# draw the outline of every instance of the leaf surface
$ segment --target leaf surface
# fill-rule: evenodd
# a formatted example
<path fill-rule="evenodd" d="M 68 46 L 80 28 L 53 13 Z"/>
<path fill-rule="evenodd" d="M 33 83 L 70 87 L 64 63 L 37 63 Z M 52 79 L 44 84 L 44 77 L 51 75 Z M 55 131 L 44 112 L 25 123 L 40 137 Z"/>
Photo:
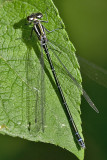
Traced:
<path fill-rule="evenodd" d="M 44 58 L 44 75 L 41 66 L 41 46 L 34 32 L 31 40 L 30 37 L 32 26 L 25 25 L 27 22 L 26 17 L 32 13 L 40 12 L 44 15 L 43 19 L 46 20 L 46 12 L 48 17 L 49 23 L 47 24 L 43 24 L 48 30 L 52 30 L 56 28 L 61 28 L 63 25 L 63 29 L 61 29 L 51 33 L 47 33 L 48 40 L 51 42 L 56 42 L 49 45 L 49 51 L 59 80 L 67 102 L 71 112 L 74 120 L 81 135 L 83 138 L 82 134 L 80 114 L 81 93 L 72 81 L 68 75 L 53 53 L 56 53 L 72 75 L 81 83 L 81 78 L 79 70 L 79 66 L 75 54 L 75 48 L 69 40 L 68 36 L 64 28 L 64 25 L 60 17 L 56 8 L 51 0 L 30 0 L 32 1 L 24 0 L 20 0 L 16 1 L 7 1 L 3 3 L 0 7 L 0 74 L 0 132 L 3 134 L 7 134 L 15 137 L 17 136 L 29 140 L 37 142 L 37 141 L 54 144 L 59 146 L 68 150 L 77 156 L 81 160 L 83 160 L 84 154 L 84 150 L 79 148 L 77 143 L 74 139 L 74 135 L 71 131 L 67 118 L 63 109 L 61 100 L 49 65 L 46 56 L 43 52 Z M 55 48 L 61 52 L 58 53 Z"/>

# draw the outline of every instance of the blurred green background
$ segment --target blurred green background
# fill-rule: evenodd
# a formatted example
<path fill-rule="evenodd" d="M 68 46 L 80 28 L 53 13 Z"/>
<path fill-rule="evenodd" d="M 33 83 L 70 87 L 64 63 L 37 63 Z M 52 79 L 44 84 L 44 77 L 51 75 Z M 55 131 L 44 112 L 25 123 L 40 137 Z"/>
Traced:
<path fill-rule="evenodd" d="M 76 0 L 54 0 L 54 2 L 59 11 L 60 15 L 64 22 L 69 36 L 71 41 L 74 45 L 77 51 L 76 54 L 77 54 L 89 60 L 103 68 L 107 69 L 107 0 L 80 0 L 82 1 Z M 107 123 L 107 107 L 106 105 L 107 89 L 101 86 L 89 79 L 83 74 L 83 86 L 84 88 L 95 103 L 101 113 L 96 114 L 87 104 L 83 98 L 82 100 L 81 109 L 83 114 L 81 115 L 83 132 L 85 139 L 86 146 L 87 148 L 85 152 L 85 160 L 107 160 Z M 49 160 L 47 159 L 56 160 L 60 159 L 63 160 L 77 160 L 72 154 L 67 151 L 49 144 L 38 143 L 32 142 L 18 138 L 14 138 L 7 136 L 0 135 L 0 160 L 19 160 L 17 159 L 24 160 Z"/>

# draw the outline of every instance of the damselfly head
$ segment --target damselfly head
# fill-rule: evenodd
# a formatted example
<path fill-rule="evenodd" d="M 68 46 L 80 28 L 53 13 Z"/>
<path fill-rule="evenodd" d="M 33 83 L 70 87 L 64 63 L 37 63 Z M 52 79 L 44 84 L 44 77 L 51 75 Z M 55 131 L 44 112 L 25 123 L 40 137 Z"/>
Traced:
<path fill-rule="evenodd" d="M 37 19 L 41 19 L 43 16 L 43 14 L 41 13 L 37 13 L 35 14 Z"/>
<path fill-rule="evenodd" d="M 42 13 L 32 13 L 31 15 L 27 17 L 27 20 L 30 22 L 32 22 L 38 19 L 40 19 L 44 16 L 43 15 Z"/>

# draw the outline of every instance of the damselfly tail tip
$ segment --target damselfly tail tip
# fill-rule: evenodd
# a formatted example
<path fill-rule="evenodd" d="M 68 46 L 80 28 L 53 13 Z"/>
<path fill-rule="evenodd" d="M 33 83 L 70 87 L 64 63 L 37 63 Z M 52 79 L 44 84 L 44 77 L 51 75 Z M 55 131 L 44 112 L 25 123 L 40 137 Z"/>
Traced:
<path fill-rule="evenodd" d="M 80 145 L 82 149 L 86 149 L 85 143 L 84 142 L 81 144 Z"/>
<path fill-rule="evenodd" d="M 82 149 L 86 149 L 85 143 L 84 143 L 82 139 L 81 142 L 78 141 L 79 144 Z"/>
<path fill-rule="evenodd" d="M 82 149 L 86 149 L 86 148 L 85 144 L 83 147 L 82 145 Z"/>
<path fill-rule="evenodd" d="M 80 146 L 82 149 L 86 149 L 86 147 L 84 141 L 81 139 L 79 139 L 78 142 Z"/>

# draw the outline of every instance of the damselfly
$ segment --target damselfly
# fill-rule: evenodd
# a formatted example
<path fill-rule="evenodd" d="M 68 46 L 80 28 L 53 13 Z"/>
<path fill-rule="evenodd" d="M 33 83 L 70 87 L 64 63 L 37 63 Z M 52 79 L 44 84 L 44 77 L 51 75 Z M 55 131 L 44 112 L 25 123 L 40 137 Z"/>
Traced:
<path fill-rule="evenodd" d="M 33 27 L 31 33 L 31 37 L 34 30 L 41 44 L 41 46 L 44 50 L 47 57 L 47 59 L 50 65 L 51 70 L 53 74 L 54 79 L 56 83 L 60 96 L 62 100 L 62 104 L 64 108 L 64 110 L 66 114 L 71 127 L 72 127 L 72 128 L 74 132 L 79 145 L 83 148 L 85 148 L 85 144 L 79 133 L 72 116 L 67 103 L 64 95 L 59 81 L 57 77 L 55 69 L 53 65 L 53 63 L 50 56 L 47 44 L 48 41 L 46 35 L 45 30 L 49 32 L 53 32 L 54 31 L 59 29 L 57 29 L 50 31 L 45 28 L 41 23 L 41 22 L 48 23 L 48 20 L 46 21 L 40 19 L 44 16 L 43 15 L 42 13 L 35 13 L 31 14 L 31 15 L 27 17 L 28 23 L 29 21 L 28 25 L 29 24 L 33 23 Z M 67 69 L 66 67 L 55 53 L 54 53 L 56 57 L 61 64 L 64 68 L 65 69 L 69 76 L 74 82 L 79 89 L 83 91 L 83 94 L 85 98 L 92 108 L 98 112 L 97 108 L 95 106 L 87 94 L 82 88 L 77 81 L 70 73 Z"/>

